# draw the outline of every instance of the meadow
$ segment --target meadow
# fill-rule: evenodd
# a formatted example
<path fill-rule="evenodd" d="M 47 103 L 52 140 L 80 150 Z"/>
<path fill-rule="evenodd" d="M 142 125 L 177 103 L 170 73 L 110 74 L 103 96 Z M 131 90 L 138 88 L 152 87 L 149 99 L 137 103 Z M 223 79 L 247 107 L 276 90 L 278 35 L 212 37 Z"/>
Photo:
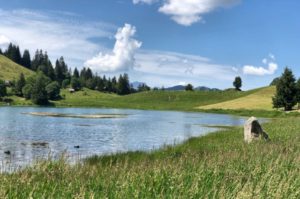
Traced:
<path fill-rule="evenodd" d="M 183 144 L 175 146 L 167 146 L 162 149 L 148 153 L 140 152 L 131 152 L 109 156 L 88 158 L 84 163 L 73 166 L 67 164 L 65 160 L 41 162 L 30 168 L 11 174 L 0 174 L 0 198 L 7 198 L 142 198 L 300 198 L 300 192 L 300 165 L 300 148 L 299 144 L 300 138 L 300 118 L 278 119 L 272 120 L 263 126 L 272 139 L 268 142 L 260 141 L 249 144 L 243 143 L 243 131 L 241 127 L 235 127 L 227 128 L 200 138 L 192 138 Z"/>

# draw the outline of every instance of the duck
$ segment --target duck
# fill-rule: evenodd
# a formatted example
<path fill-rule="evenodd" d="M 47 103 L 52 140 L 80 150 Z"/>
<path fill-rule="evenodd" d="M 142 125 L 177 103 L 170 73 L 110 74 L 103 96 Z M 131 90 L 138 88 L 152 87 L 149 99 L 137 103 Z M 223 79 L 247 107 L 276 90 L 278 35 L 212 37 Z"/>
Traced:
<path fill-rule="evenodd" d="M 6 155 L 10 155 L 11 153 L 9 150 L 4 152 Z"/>
<path fill-rule="evenodd" d="M 78 145 L 73 147 L 77 149 L 81 147 Z"/>

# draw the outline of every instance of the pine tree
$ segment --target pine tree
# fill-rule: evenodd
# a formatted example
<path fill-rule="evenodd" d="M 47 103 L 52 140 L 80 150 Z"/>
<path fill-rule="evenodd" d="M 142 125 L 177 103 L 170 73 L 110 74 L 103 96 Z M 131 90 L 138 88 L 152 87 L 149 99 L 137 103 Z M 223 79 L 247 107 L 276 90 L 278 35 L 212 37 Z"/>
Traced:
<path fill-rule="evenodd" d="M 73 73 L 73 77 L 78 78 L 79 78 L 79 73 L 77 68 L 75 68 Z"/>
<path fill-rule="evenodd" d="M 31 59 L 29 50 L 24 50 L 24 52 L 22 58 L 21 65 L 29 69 L 31 68 Z"/>
<path fill-rule="evenodd" d="M 118 80 L 118 94 L 121 95 L 125 95 L 130 94 L 130 89 L 131 91 L 130 87 L 129 78 L 127 74 L 125 73 L 124 75 L 120 75 L 120 76 Z"/>
<path fill-rule="evenodd" d="M 276 86 L 276 93 L 274 98 L 273 96 L 273 107 L 276 108 L 281 108 L 283 107 L 285 111 L 293 110 L 291 109 L 296 105 L 297 101 L 297 96 L 296 81 L 294 76 L 292 72 L 289 68 L 285 68 L 284 72 L 280 78 L 277 85 Z"/>
<path fill-rule="evenodd" d="M 241 77 L 236 77 L 233 83 L 233 87 L 234 86 L 236 90 L 241 91 L 242 84 L 242 80 Z"/>

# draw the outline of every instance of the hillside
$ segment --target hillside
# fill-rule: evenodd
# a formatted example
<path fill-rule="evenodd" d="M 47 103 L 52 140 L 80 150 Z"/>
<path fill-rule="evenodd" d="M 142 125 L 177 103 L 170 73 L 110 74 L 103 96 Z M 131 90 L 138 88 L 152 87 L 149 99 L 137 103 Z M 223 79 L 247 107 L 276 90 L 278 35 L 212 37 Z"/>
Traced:
<path fill-rule="evenodd" d="M 274 86 L 270 87 L 263 88 L 249 95 L 236 99 L 224 102 L 209 105 L 197 107 L 200 109 L 208 110 L 209 109 L 220 109 L 229 110 L 227 109 L 234 110 L 240 109 L 263 110 L 272 110 L 272 97 L 274 96 L 275 92 L 275 87 Z"/>
<path fill-rule="evenodd" d="M 26 76 L 24 77 L 32 75 L 34 72 L 19 65 L 2 55 L 0 55 L 0 79 L 5 80 L 13 80 L 18 78 L 20 73 L 22 73 Z"/>
<path fill-rule="evenodd" d="M 209 92 L 203 91 L 186 92 L 180 91 L 152 91 L 133 94 L 125 96 L 119 96 L 114 94 L 110 94 L 94 91 L 87 89 L 71 94 L 66 89 L 61 91 L 61 95 L 65 98 L 61 100 L 53 102 L 56 106 L 64 106 L 101 107 L 124 108 L 144 109 L 165 110 L 175 110 L 190 111 L 195 110 L 195 107 L 218 103 L 246 96 L 256 92 L 256 90 L 246 91 L 248 92 L 224 91 L 213 91 Z"/>

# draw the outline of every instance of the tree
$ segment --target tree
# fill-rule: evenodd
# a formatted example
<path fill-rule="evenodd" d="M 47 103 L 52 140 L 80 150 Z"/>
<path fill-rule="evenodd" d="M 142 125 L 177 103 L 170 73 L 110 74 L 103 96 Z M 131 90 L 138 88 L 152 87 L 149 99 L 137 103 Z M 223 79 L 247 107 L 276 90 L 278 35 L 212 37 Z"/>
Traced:
<path fill-rule="evenodd" d="M 53 100 L 59 99 L 60 95 L 60 84 L 59 86 L 58 82 L 54 81 L 52 82 L 46 86 L 46 90 L 48 99 Z"/>
<path fill-rule="evenodd" d="M 21 62 L 22 66 L 23 66 L 29 69 L 31 68 L 31 59 L 30 55 L 29 50 L 24 50 L 24 51 Z"/>
<path fill-rule="evenodd" d="M 64 89 L 68 87 L 70 84 L 70 80 L 69 79 L 65 79 L 62 83 L 62 88 L 64 88 Z"/>
<path fill-rule="evenodd" d="M 46 87 L 51 80 L 47 77 L 41 73 L 37 73 L 39 74 L 36 76 L 34 85 L 32 86 L 31 99 L 34 104 L 43 105 L 49 104 L 48 103 L 48 98 L 47 94 Z"/>
<path fill-rule="evenodd" d="M 28 100 L 31 98 L 32 89 L 32 85 L 31 84 L 27 84 L 23 87 L 22 91 L 24 98 Z"/>
<path fill-rule="evenodd" d="M 185 88 L 186 91 L 193 91 L 194 89 L 192 84 L 187 84 Z"/>
<path fill-rule="evenodd" d="M 6 86 L 4 81 L 2 80 L 0 80 L 0 98 L 6 96 L 7 94 Z"/>
<path fill-rule="evenodd" d="M 236 77 L 233 83 L 233 87 L 234 86 L 236 90 L 241 91 L 242 84 L 242 80 L 241 77 Z"/>
<path fill-rule="evenodd" d="M 23 73 L 21 73 L 18 80 L 16 82 L 14 90 L 15 90 L 15 94 L 18 96 L 21 96 L 22 98 L 23 94 L 22 90 L 25 85 L 26 85 L 26 81 Z"/>
<path fill-rule="evenodd" d="M 130 94 L 130 89 L 131 91 L 130 87 L 129 78 L 127 74 L 125 73 L 124 75 L 120 75 L 120 76 L 118 80 L 118 94 L 121 95 L 125 95 Z"/>
<path fill-rule="evenodd" d="M 273 98 L 273 107 L 276 108 L 281 108 L 283 107 L 285 111 L 293 110 L 291 109 L 296 105 L 297 101 L 297 96 L 296 81 L 294 76 L 292 72 L 289 68 L 285 68 L 284 72 L 280 78 L 278 83 L 276 86 L 276 93 L 274 97 Z"/>
<path fill-rule="evenodd" d="M 73 73 L 73 77 L 78 78 L 79 78 L 79 73 L 77 68 L 75 68 Z"/>
<path fill-rule="evenodd" d="M 270 84 L 270 86 L 276 86 L 278 83 L 280 78 L 278 77 L 276 78 L 274 78 Z"/>
<path fill-rule="evenodd" d="M 142 92 L 149 91 L 152 89 L 150 87 L 143 83 L 144 84 L 140 84 L 138 87 L 138 92 Z"/>
<path fill-rule="evenodd" d="M 297 97 L 296 95 L 298 106 L 298 110 L 300 107 L 300 78 L 299 78 L 296 83 Z"/>
<path fill-rule="evenodd" d="M 73 77 L 71 81 L 71 87 L 75 90 L 77 91 L 81 89 L 82 85 L 81 87 L 81 83 L 79 79 L 74 77 Z"/>
<path fill-rule="evenodd" d="M 7 50 L 5 51 L 4 55 L 13 61 L 19 64 L 21 64 L 21 55 L 20 51 L 19 46 L 14 45 L 11 43 L 10 43 Z"/>

